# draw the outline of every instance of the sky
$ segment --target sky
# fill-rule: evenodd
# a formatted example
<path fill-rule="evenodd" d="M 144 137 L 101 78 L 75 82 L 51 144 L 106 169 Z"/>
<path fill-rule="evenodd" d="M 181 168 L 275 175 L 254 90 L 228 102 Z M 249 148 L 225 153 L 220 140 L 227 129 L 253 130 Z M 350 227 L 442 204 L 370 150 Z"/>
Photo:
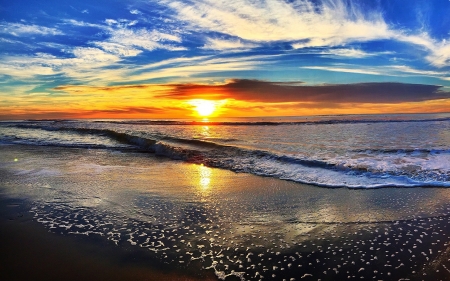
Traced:
<path fill-rule="evenodd" d="M 423 1 L 419 0 L 228 0 L 77 0 L 0 1 L 0 120 L 25 119 L 130 118 L 199 118 L 196 108 L 206 100 L 215 107 L 211 117 L 266 116 L 289 116 L 339 114 L 423 113 L 450 112 L 450 0 Z"/>

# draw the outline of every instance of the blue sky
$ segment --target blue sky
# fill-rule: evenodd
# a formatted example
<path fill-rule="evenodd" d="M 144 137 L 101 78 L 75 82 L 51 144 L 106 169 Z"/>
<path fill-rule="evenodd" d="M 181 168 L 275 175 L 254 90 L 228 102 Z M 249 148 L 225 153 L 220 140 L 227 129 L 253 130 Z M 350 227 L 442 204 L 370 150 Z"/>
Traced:
<path fill-rule="evenodd" d="M 15 0 L 0 3 L 0 100 L 4 101 L 0 109 L 9 113 L 2 118 L 23 117 L 31 110 L 45 109 L 49 116 L 59 117 L 57 108 L 64 100 L 71 105 L 70 111 L 83 108 L 73 96 L 79 93 L 93 92 L 91 103 L 98 103 L 100 107 L 91 106 L 90 112 L 105 110 L 104 99 L 111 99 L 108 106 L 122 112 L 119 105 L 114 105 L 114 89 L 124 94 L 122 86 L 143 85 L 153 93 L 146 98 L 153 101 L 152 109 L 146 104 L 150 118 L 152 112 L 177 107 L 176 103 L 158 99 L 156 92 L 173 91 L 186 84 L 220 86 L 224 89 L 223 85 L 248 81 L 259 83 L 274 83 L 315 87 L 330 85 L 353 85 L 362 83 L 383 89 L 390 83 L 430 85 L 434 88 L 420 88 L 422 92 L 413 94 L 413 99 L 403 94 L 404 102 L 435 102 L 421 111 L 445 111 L 450 95 L 441 94 L 450 90 L 450 0 L 421 1 L 417 0 L 400 1 L 288 0 L 257 1 L 253 0 L 212 0 L 192 1 L 168 0 L 126 1 L 47 1 Z M 396 110 L 388 106 L 399 102 L 387 99 L 382 101 L 386 112 Z M 286 95 L 286 99 L 277 99 L 277 103 L 297 103 L 300 99 L 290 99 L 291 95 Z M 273 106 L 272 99 L 262 99 L 253 101 Z M 284 87 L 274 89 L 273 95 L 283 95 Z M 177 99 L 187 99 L 186 95 L 162 95 Z M 123 113 L 138 105 L 136 101 L 129 104 Z M 109 94 L 94 94 L 108 86 Z M 414 111 L 412 105 L 399 110 Z M 335 108 L 343 106 L 332 98 Z M 415 104 L 415 108 L 425 108 L 422 104 Z M 240 97 L 244 103 L 246 96 L 241 93 Z M 233 101 L 233 95 L 228 93 L 227 98 Z M 368 98 L 367 103 L 378 103 Z M 376 110 L 366 110 L 373 114 Z"/>

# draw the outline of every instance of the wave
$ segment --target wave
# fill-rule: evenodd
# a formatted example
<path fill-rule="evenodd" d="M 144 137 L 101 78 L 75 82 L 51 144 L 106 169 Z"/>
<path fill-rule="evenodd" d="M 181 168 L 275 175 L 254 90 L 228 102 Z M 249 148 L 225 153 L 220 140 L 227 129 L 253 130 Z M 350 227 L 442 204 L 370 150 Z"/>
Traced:
<path fill-rule="evenodd" d="M 276 178 L 324 187 L 334 188 L 338 187 L 357 188 L 406 187 L 426 186 L 450 187 L 450 174 L 445 170 L 421 170 L 421 166 L 414 170 L 401 170 L 381 171 L 366 165 L 348 165 L 337 161 L 333 164 L 333 159 L 314 159 L 290 155 L 281 155 L 268 151 L 245 148 L 217 143 L 211 140 L 187 139 L 165 136 L 161 136 L 153 138 L 136 133 L 120 132 L 109 129 L 104 129 L 51 126 L 43 124 L 16 124 L 15 127 L 37 129 L 54 132 L 68 132 L 80 135 L 84 135 L 104 137 L 115 141 L 118 145 L 107 146 L 84 144 L 71 144 L 36 142 L 37 145 L 65 146 L 91 148 L 125 149 L 149 153 L 191 163 L 201 164 L 212 167 Z M 404 149 L 371 149 L 358 152 L 381 154 L 424 153 L 428 155 L 450 153 L 448 150 Z"/>
<path fill-rule="evenodd" d="M 352 152 L 360 153 L 375 154 L 399 154 L 397 155 L 404 154 L 431 154 L 429 155 L 438 154 L 449 154 L 450 150 L 448 149 L 411 149 L 400 148 L 396 149 L 360 149 L 352 150 Z"/>
<path fill-rule="evenodd" d="M 251 122 L 245 121 L 192 121 L 160 120 L 132 120 L 116 121 L 110 120 L 104 121 L 92 121 L 98 123 L 123 124 L 134 125 L 150 125 L 173 126 L 225 126 L 270 126 L 293 125 L 325 125 L 340 124 L 381 123 L 399 123 L 422 122 L 446 122 L 450 121 L 450 117 L 443 118 L 421 119 L 343 119 L 321 120 L 310 120 L 306 119 L 301 121 L 255 121 Z"/>

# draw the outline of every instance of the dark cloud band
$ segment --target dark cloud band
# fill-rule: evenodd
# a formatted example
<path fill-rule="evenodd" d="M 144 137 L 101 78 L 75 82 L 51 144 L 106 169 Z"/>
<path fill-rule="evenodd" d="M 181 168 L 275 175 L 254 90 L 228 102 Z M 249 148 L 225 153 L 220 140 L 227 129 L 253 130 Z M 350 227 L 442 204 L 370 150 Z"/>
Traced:
<path fill-rule="evenodd" d="M 311 86 L 305 85 L 301 83 L 283 82 L 271 82 L 258 80 L 234 79 L 225 84 L 219 85 L 177 84 L 173 85 L 173 90 L 161 96 L 183 99 L 204 98 L 208 97 L 225 98 L 232 98 L 238 100 L 258 102 L 272 102 L 276 103 L 285 102 L 315 102 L 338 103 L 389 103 L 420 102 L 430 100 L 445 99 L 450 98 L 450 93 L 441 90 L 442 86 L 418 84 L 394 83 L 367 83 L 345 84 L 331 84 Z"/>

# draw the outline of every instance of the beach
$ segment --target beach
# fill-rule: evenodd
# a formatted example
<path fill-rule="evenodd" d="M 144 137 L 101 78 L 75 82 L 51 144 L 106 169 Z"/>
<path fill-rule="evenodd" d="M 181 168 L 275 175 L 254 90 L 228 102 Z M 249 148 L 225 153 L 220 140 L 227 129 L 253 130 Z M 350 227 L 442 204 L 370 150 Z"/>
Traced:
<path fill-rule="evenodd" d="M 2 198 L 0 210 L 0 237 L 1 241 L 0 246 L 1 256 L 0 275 L 3 280 L 216 280 L 212 274 L 203 273 L 191 274 L 185 272 L 158 268 L 146 259 L 140 257 L 139 253 L 114 247 L 98 239 L 89 239 L 51 233 L 40 224 L 33 220 L 23 201 Z"/>
<path fill-rule="evenodd" d="M 9 280 L 21 280 L 34 276 L 39 280 L 64 278 L 68 280 L 88 279 L 93 280 L 261 280 L 354 280 L 364 278 L 379 280 L 448 280 L 450 266 L 448 245 L 450 230 L 448 224 L 450 191 L 445 188 L 392 188 L 372 189 L 324 188 L 171 160 L 146 153 L 123 153 L 112 150 L 2 145 L 1 182 L 2 261 L 1 274 Z"/>
<path fill-rule="evenodd" d="M 70 1 L 22 1 L 1 1 L 0 32 L 0 281 L 44 280 L 167 281 L 309 281 L 373 280 L 378 281 L 450 281 L 450 0 L 376 0 L 242 0 Z"/>

